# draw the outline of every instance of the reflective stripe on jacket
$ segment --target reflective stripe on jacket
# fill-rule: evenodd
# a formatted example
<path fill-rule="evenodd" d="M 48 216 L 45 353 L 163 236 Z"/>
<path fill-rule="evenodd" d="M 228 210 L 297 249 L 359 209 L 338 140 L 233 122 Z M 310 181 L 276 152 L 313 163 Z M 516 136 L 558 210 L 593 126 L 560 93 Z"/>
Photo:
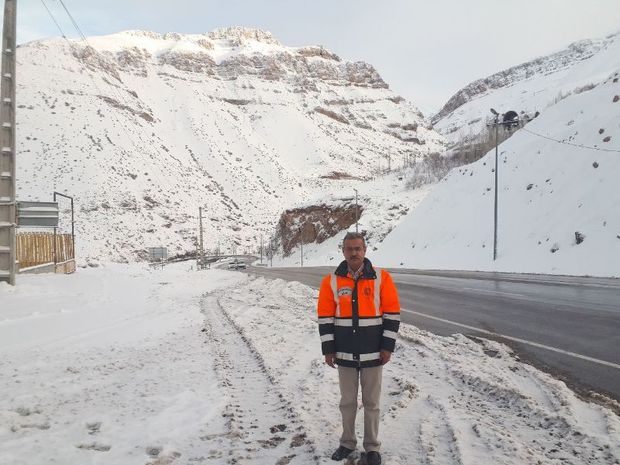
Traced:
<path fill-rule="evenodd" d="M 400 321 L 400 308 L 397 291 L 390 274 L 385 270 L 373 267 L 369 259 L 364 259 L 363 272 L 356 282 L 349 273 L 346 261 L 342 262 L 333 274 L 328 275 L 323 278 L 320 289 L 317 310 L 323 354 L 336 354 L 337 365 L 353 367 L 368 367 L 380 365 L 380 350 L 393 351 Z"/>

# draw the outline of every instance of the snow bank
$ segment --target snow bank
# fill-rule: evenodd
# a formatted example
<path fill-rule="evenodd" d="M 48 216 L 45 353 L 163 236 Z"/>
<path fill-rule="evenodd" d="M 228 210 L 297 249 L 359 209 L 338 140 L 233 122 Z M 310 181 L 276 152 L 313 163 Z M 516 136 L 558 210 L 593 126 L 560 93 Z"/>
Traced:
<path fill-rule="evenodd" d="M 191 271 L 190 266 L 181 264 L 155 270 L 140 266 L 106 265 L 67 276 L 53 275 L 20 276 L 16 288 L 0 283 L 0 443 L 0 464 L 89 463 L 162 464 L 209 463 L 288 464 L 327 463 L 340 435 L 337 372 L 322 363 L 315 313 L 316 291 L 304 285 L 220 270 Z M 381 423 L 384 457 L 389 464 L 488 464 L 561 463 L 579 465 L 617 464 L 620 459 L 620 419 L 609 409 L 580 400 L 561 382 L 519 361 L 506 346 L 490 341 L 468 339 L 460 335 L 439 337 L 404 324 L 396 353 L 384 371 Z"/>

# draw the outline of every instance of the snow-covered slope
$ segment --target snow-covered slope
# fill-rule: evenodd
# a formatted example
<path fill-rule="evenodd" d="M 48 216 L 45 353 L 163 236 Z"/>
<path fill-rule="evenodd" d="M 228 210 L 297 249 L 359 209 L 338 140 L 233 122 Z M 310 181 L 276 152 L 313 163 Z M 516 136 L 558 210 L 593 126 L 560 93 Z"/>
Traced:
<path fill-rule="evenodd" d="M 583 275 L 620 276 L 620 135 L 620 63 L 590 91 L 570 95 L 548 108 L 499 147 L 499 183 L 498 260 L 493 263 L 494 150 L 473 164 L 452 170 L 379 246 L 379 253 L 390 265 L 407 267 L 488 270 Z M 608 69 L 608 63 L 601 63 L 601 70 Z"/>
<path fill-rule="evenodd" d="M 620 67 L 620 32 L 604 39 L 580 41 L 572 44 L 565 50 L 515 66 L 471 83 L 456 93 L 433 118 L 434 126 L 454 144 L 461 140 L 471 139 L 481 132 L 492 117 L 489 109 L 493 108 L 502 113 L 511 110 L 531 119 L 537 112 L 542 113 L 567 96 L 587 91 L 603 82 L 609 75 Z"/>
<path fill-rule="evenodd" d="M 53 190 L 76 196 L 78 256 L 135 260 L 150 246 L 168 246 L 170 255 L 194 250 L 198 224 L 198 207 L 204 207 L 206 248 L 256 248 L 261 233 L 270 234 L 284 208 L 324 195 L 350 195 L 352 187 L 376 176 L 387 165 L 386 156 L 417 158 L 443 149 L 443 138 L 429 127 L 417 108 L 392 92 L 370 64 L 347 62 L 319 46 L 294 48 L 282 46 L 269 33 L 253 29 L 230 28 L 199 35 L 161 34 L 133 31 L 88 39 L 88 43 L 58 39 L 28 43 L 18 48 L 18 200 L 50 200 Z M 71 216 L 64 212 L 64 226 Z"/>

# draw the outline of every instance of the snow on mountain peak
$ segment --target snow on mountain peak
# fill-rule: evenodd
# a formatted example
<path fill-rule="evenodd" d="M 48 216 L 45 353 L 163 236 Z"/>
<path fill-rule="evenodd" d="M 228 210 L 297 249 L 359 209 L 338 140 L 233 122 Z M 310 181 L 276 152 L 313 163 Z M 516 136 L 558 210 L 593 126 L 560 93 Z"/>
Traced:
<path fill-rule="evenodd" d="M 208 37 L 214 40 L 222 39 L 234 41 L 241 43 L 248 41 L 253 41 L 276 45 L 281 45 L 279 41 L 274 38 L 271 32 L 255 28 L 236 26 L 234 27 L 230 27 L 218 28 L 208 33 Z"/>

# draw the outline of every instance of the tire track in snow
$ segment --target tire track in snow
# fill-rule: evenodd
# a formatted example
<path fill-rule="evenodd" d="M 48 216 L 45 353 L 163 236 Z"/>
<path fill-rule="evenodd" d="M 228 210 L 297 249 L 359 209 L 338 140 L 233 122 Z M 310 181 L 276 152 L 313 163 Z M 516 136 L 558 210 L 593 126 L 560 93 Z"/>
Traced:
<path fill-rule="evenodd" d="M 427 357 L 425 347 L 416 342 L 400 340 L 393 361 L 384 370 L 386 392 L 383 394 L 385 403 L 382 403 L 381 428 L 388 433 L 383 443 L 390 452 L 389 458 L 391 463 L 405 464 L 416 463 L 427 465 L 463 465 L 464 459 L 459 443 L 461 437 L 451 419 L 452 415 L 448 414 L 442 386 L 446 383 L 448 368 L 445 366 L 436 370 L 430 370 L 421 363 L 419 367 L 412 363 L 411 355 L 422 358 Z M 438 390 L 431 392 L 425 391 L 423 387 L 430 378 L 434 379 Z"/>
<path fill-rule="evenodd" d="M 446 413 L 445 407 L 430 395 L 426 400 L 428 407 L 426 417 L 422 418 L 419 424 L 419 443 L 422 449 L 426 464 L 431 465 L 463 465 L 462 456 L 459 446 L 456 433 Z"/>
<path fill-rule="evenodd" d="M 226 311 L 218 296 L 212 295 L 201 299 L 201 309 L 205 316 L 205 332 L 215 358 L 213 362 L 222 389 L 229 394 L 222 416 L 226 419 L 224 432 L 206 435 L 202 439 L 218 446 L 209 451 L 208 459 L 215 460 L 220 459 L 233 464 L 304 464 L 317 462 L 314 446 L 306 436 L 305 429 L 291 405 L 280 391 L 274 379 L 267 370 L 261 355 Z"/>
<path fill-rule="evenodd" d="M 605 436 L 613 437 L 617 423 L 612 414 L 596 406 L 590 409 L 581 408 L 577 399 L 571 398 L 571 392 L 560 382 L 513 357 L 509 349 L 493 341 L 470 341 L 458 336 L 451 342 L 449 338 L 427 337 L 423 332 L 416 338 L 405 326 L 400 342 L 403 350 L 402 361 L 412 366 L 410 382 L 420 387 L 419 397 L 426 401 L 413 400 L 407 408 L 396 412 L 396 417 L 415 418 L 414 424 L 419 425 L 419 443 L 424 459 L 419 462 L 428 464 L 441 463 L 476 463 L 491 457 L 499 463 L 544 463 L 557 460 L 576 465 L 617 464 L 611 445 Z M 457 448 L 430 449 L 426 446 L 433 438 L 443 436 L 445 445 L 452 441 Z M 442 434 L 442 423 L 446 428 L 447 436 Z M 387 423 L 396 421 L 387 415 Z M 427 358 L 434 360 L 432 364 L 424 362 Z M 470 363 L 474 360 L 478 361 L 475 366 Z"/>

